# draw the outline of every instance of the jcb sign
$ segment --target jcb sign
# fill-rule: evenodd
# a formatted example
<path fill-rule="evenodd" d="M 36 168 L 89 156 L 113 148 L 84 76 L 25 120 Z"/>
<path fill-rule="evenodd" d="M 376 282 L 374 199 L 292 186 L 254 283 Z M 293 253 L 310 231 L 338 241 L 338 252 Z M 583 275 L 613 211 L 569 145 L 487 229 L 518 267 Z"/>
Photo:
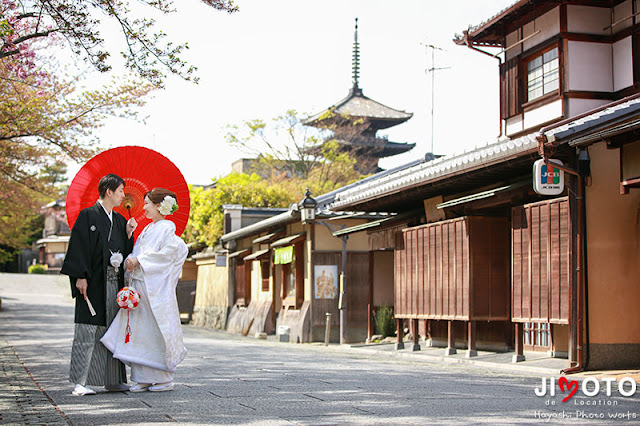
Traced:
<path fill-rule="evenodd" d="M 542 195 L 560 195 L 564 190 L 564 172 L 561 170 L 553 166 L 554 163 L 560 165 L 564 164 L 559 160 L 553 159 L 549 160 L 549 165 L 545 164 L 544 160 L 540 159 L 535 162 L 533 166 L 533 188 L 536 193 Z"/>

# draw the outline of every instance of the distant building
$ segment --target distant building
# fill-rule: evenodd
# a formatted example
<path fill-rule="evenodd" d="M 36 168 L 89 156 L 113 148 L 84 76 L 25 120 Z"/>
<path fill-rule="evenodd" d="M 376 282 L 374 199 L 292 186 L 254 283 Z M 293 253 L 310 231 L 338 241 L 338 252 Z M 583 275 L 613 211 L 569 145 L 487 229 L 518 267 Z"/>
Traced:
<path fill-rule="evenodd" d="M 68 225 L 65 208 L 66 204 L 64 200 L 55 200 L 41 208 L 41 212 L 45 217 L 43 232 L 43 238 L 36 241 L 35 245 L 38 251 L 38 263 L 48 266 L 48 273 L 58 273 L 61 269 L 68 246 L 70 234 L 70 229 Z"/>
<path fill-rule="evenodd" d="M 341 150 L 348 152 L 358 160 L 356 167 L 364 174 L 369 174 L 380 171 L 378 164 L 379 159 L 400 154 L 415 148 L 415 143 L 400 143 L 388 141 L 388 139 L 377 135 L 378 130 L 389 128 L 405 122 L 411 118 L 413 114 L 391 108 L 365 96 L 358 83 L 359 75 L 359 46 L 357 34 L 357 17 L 356 19 L 353 59 L 353 85 L 347 97 L 319 113 L 304 120 L 302 124 L 332 131 L 333 135 L 330 139 L 337 141 Z M 311 152 L 320 152 L 322 145 L 312 148 Z"/>

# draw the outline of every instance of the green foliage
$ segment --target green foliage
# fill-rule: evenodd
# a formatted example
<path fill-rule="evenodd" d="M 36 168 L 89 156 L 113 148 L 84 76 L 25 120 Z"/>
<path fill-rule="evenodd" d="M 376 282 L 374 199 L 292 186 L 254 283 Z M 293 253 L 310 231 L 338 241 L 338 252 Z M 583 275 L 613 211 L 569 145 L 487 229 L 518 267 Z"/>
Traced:
<path fill-rule="evenodd" d="M 253 167 L 255 173 L 274 184 L 284 184 L 297 194 L 308 186 L 313 194 L 320 195 L 355 181 L 363 177 L 355 168 L 356 158 L 341 150 L 338 142 L 330 138 L 328 132 L 303 125 L 298 113 L 294 110 L 290 110 L 268 123 L 259 119 L 245 121 L 241 126 L 235 125 L 227 126 L 226 142 L 257 159 Z"/>
<path fill-rule="evenodd" d="M 237 204 L 253 207 L 288 207 L 290 203 L 299 201 L 301 197 L 301 190 L 292 194 L 286 186 L 275 184 L 270 184 L 255 174 L 250 175 L 244 174 L 232 173 L 216 181 L 215 188 L 207 189 L 190 187 L 191 205 L 189 222 L 183 236 L 186 241 L 195 242 L 203 242 L 211 246 L 215 245 L 224 231 L 224 220 L 223 205 L 228 204 Z"/>
<path fill-rule="evenodd" d="M 28 247 L 35 237 L 42 232 L 42 224 L 38 223 L 41 207 L 53 199 L 58 198 L 64 190 L 59 184 L 65 179 L 66 164 L 69 160 L 84 161 L 97 153 L 97 141 L 92 135 L 93 130 L 99 128 L 109 115 L 132 119 L 137 114 L 129 108 L 144 105 L 144 97 L 155 87 L 135 81 L 113 81 L 96 90 L 82 90 L 83 81 L 78 77 L 63 76 L 49 71 L 45 65 L 34 65 L 34 72 L 24 73 L 13 55 L 0 57 L 0 240 L 4 246 L 0 250 L 0 256 L 5 259 L 15 253 L 17 249 Z M 32 56 L 33 61 L 38 61 L 38 56 Z"/>
<path fill-rule="evenodd" d="M 376 311 L 374 317 L 374 321 L 376 329 L 376 334 L 379 334 L 385 337 L 394 335 L 396 331 L 396 320 L 395 322 L 393 307 L 384 305 L 386 306 L 380 306 Z"/>
<path fill-rule="evenodd" d="M 39 264 L 34 264 L 29 266 L 28 271 L 29 274 L 45 274 L 46 270 L 45 265 Z"/>

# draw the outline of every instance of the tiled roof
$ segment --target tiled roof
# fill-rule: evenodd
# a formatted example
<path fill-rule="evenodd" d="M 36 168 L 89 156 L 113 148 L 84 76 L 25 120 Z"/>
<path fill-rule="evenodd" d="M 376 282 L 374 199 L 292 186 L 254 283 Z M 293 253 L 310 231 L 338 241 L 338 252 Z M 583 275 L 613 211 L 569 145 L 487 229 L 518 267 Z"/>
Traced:
<path fill-rule="evenodd" d="M 476 149 L 472 151 L 446 157 L 442 157 L 432 161 L 418 164 L 361 184 L 337 193 L 330 208 L 337 208 L 399 191 L 405 187 L 428 183 L 462 172 L 466 172 L 474 169 L 501 162 L 508 158 L 516 157 L 537 150 L 537 143 L 535 133 L 515 139 L 500 140 L 495 143 Z"/>
<path fill-rule="evenodd" d="M 624 120 L 630 116 L 638 115 L 640 112 L 640 94 L 638 94 L 628 100 L 609 106 L 603 106 L 586 115 L 567 122 L 561 125 L 548 130 L 542 129 L 549 141 L 563 141 L 572 137 L 608 124 L 614 121 Z"/>
<path fill-rule="evenodd" d="M 400 191 L 407 187 L 434 182 L 464 172 L 468 172 L 488 165 L 502 162 L 506 159 L 517 157 L 537 151 L 538 145 L 536 138 L 538 132 L 512 140 L 510 139 L 502 140 L 471 151 L 440 158 L 429 162 L 421 162 L 372 176 L 366 181 L 362 181 L 341 190 L 335 194 L 328 208 L 338 208 Z M 617 121 L 621 121 L 640 114 L 640 93 L 625 101 L 613 103 L 609 106 L 602 106 L 572 120 L 568 120 L 541 129 L 550 141 L 564 141 L 574 135 L 578 135 Z"/>
<path fill-rule="evenodd" d="M 386 119 L 394 124 L 399 124 L 411 118 L 413 114 L 391 108 L 369 98 L 359 93 L 350 93 L 348 96 L 326 110 L 319 113 L 304 120 L 304 124 L 310 124 L 318 120 L 329 111 L 331 111 L 336 114 L 354 117 L 359 117 L 372 118 L 385 121 Z"/>
<path fill-rule="evenodd" d="M 469 40 L 473 42 L 477 37 L 488 37 L 492 30 L 491 27 L 497 23 L 499 23 L 507 16 L 515 12 L 519 12 L 524 7 L 535 7 L 533 0 L 517 0 L 510 5 L 488 19 L 487 19 L 479 24 L 472 26 L 470 25 L 466 31 L 469 37 Z M 495 47 L 503 45 L 501 38 L 494 33 L 489 39 L 479 43 Z M 455 34 L 453 41 L 459 45 L 464 45 L 464 36 L 461 34 Z M 502 25 L 499 24 L 498 32 L 502 31 Z M 538 3 L 543 3 L 542 1 L 538 1 Z"/>

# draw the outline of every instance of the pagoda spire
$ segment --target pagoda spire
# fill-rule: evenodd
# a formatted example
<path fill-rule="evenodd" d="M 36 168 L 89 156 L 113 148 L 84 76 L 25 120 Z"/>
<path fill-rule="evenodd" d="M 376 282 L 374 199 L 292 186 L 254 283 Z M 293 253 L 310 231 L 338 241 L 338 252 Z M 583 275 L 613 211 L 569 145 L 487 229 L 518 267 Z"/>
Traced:
<path fill-rule="evenodd" d="M 351 95 L 362 95 L 362 91 L 359 87 L 360 58 L 360 52 L 358 38 L 358 19 L 356 16 L 355 21 L 355 27 L 353 49 L 352 69 L 353 75 L 353 86 L 351 90 Z"/>

